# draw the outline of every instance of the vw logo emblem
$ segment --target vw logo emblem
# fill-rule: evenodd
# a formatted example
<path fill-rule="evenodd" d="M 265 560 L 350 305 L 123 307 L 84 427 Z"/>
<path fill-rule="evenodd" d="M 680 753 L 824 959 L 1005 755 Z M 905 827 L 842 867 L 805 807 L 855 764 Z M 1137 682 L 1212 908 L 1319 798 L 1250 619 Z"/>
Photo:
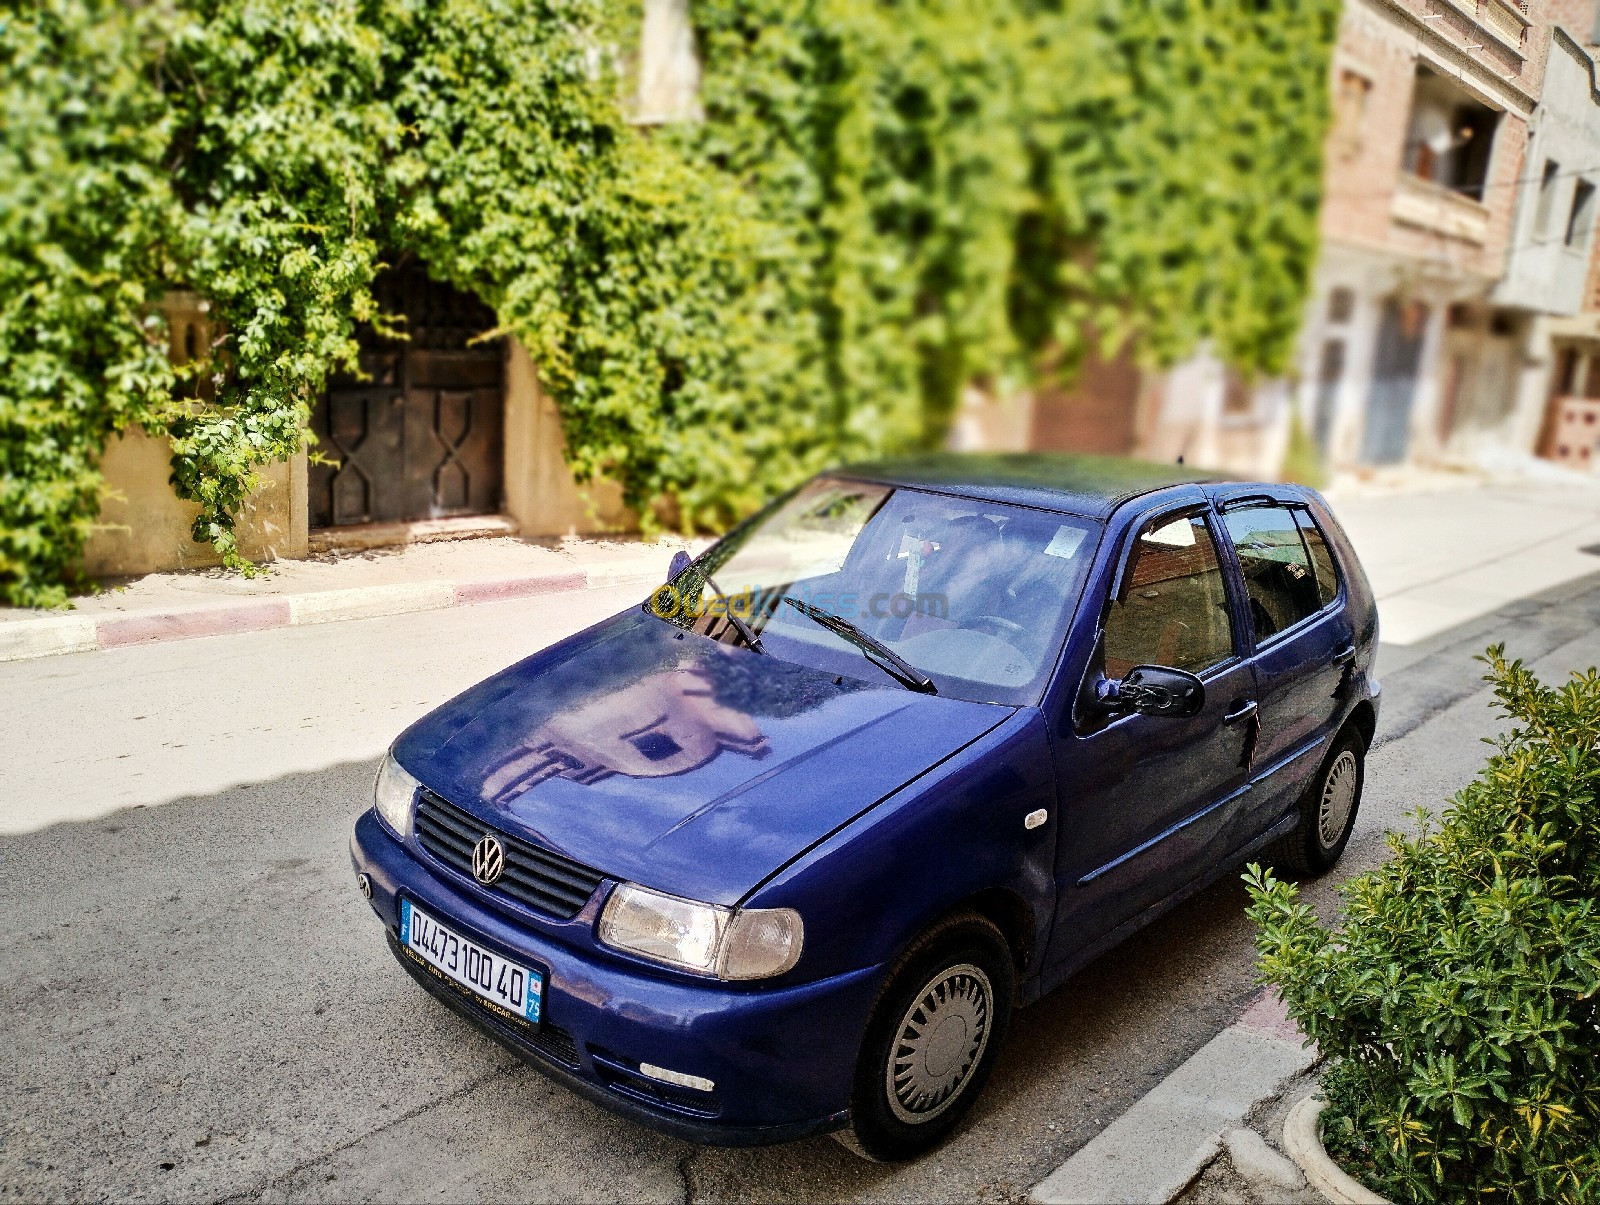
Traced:
<path fill-rule="evenodd" d="M 504 850 L 502 845 L 494 835 L 485 835 L 472 849 L 472 870 L 475 878 L 484 885 L 491 885 L 501 877 L 504 869 Z"/>

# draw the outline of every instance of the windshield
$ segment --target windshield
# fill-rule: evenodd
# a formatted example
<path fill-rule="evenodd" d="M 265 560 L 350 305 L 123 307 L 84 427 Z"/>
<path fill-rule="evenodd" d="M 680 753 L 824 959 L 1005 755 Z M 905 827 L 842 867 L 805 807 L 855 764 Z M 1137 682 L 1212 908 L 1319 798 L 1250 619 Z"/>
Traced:
<path fill-rule="evenodd" d="M 648 606 L 664 619 L 731 644 L 747 643 L 727 613 L 742 619 L 767 653 L 837 674 L 872 680 L 883 677 L 844 634 L 829 630 L 781 599 L 786 595 L 847 621 L 932 679 L 939 693 L 970 700 L 1017 704 L 1035 704 L 1054 665 L 1098 539 L 1099 526 L 1074 516 L 874 484 L 824 478 L 809 483 L 724 539 L 652 596 Z"/>

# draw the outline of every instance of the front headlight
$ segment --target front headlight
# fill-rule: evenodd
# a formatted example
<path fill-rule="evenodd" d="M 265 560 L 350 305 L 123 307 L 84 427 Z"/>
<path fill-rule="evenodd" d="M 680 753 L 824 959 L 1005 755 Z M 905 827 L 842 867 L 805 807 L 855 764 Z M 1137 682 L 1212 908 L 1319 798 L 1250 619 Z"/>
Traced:
<path fill-rule="evenodd" d="M 390 750 L 380 767 L 374 786 L 374 804 L 379 815 L 402 839 L 410 835 L 413 804 L 421 783 L 400 766 Z"/>
<path fill-rule="evenodd" d="M 731 980 L 745 980 L 776 976 L 794 967 L 800 955 L 804 930 L 799 914 L 791 909 L 730 909 L 674 897 L 631 884 L 622 884 L 610 895 L 600 921 L 599 937 L 606 945 L 685 970 Z"/>

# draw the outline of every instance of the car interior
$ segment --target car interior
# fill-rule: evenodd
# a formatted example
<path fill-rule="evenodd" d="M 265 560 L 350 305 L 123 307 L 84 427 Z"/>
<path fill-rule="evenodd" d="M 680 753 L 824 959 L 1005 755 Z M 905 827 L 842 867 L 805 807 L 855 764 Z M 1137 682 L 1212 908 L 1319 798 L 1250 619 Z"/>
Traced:
<path fill-rule="evenodd" d="M 1103 666 L 1106 677 L 1120 679 L 1138 664 L 1160 665 L 1198 674 L 1228 657 L 1234 649 L 1225 587 L 1216 552 L 1203 517 L 1192 516 L 1178 519 L 1160 518 L 1141 532 L 1119 595 L 1109 604 L 1104 627 Z"/>

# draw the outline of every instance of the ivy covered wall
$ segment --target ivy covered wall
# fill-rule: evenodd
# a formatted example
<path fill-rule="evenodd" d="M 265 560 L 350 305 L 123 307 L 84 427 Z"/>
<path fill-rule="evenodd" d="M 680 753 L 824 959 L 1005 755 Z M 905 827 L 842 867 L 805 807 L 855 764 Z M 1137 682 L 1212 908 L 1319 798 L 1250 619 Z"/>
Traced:
<path fill-rule="evenodd" d="M 300 449 L 311 402 L 333 367 L 351 364 L 357 323 L 377 320 L 368 288 L 384 254 L 416 252 L 440 278 L 478 293 L 530 350 L 559 409 L 576 475 L 610 474 L 645 519 L 714 528 L 827 462 L 938 442 L 966 382 L 1009 388 L 1073 366 L 1089 336 L 1166 364 L 1208 338 L 1242 369 L 1272 373 L 1285 365 L 1314 255 L 1326 78 L 1338 1 L 1072 0 L 693 0 L 706 122 L 645 130 L 627 123 L 617 67 L 640 24 L 637 5 L 612 0 L 34 0 L 0 13 L 0 245 L 0 593 L 12 604 L 61 601 L 98 506 L 97 454 L 112 433 L 133 423 L 173 439 L 173 488 L 202 506 L 194 531 L 240 568 L 231 522 L 259 466 Z M 222 335 L 195 372 L 214 378 L 214 401 L 184 400 L 151 301 L 173 286 L 206 294 Z"/>

